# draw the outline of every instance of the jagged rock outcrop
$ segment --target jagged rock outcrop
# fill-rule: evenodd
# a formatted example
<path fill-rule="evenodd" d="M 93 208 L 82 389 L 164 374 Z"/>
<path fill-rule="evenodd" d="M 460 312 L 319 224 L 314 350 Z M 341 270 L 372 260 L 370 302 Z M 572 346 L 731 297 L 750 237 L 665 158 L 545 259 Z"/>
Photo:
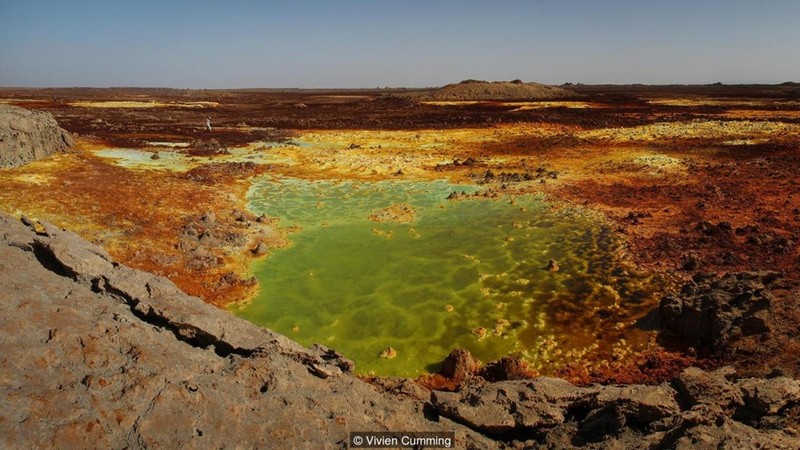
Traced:
<path fill-rule="evenodd" d="M 746 368 L 749 375 L 765 375 L 777 370 L 796 377 L 800 375 L 800 337 L 797 333 L 800 314 L 796 305 L 800 304 L 800 282 L 786 278 L 778 272 L 753 272 L 730 273 L 720 276 L 709 274 L 697 274 L 678 294 L 665 296 L 660 303 L 659 310 L 663 338 L 667 340 L 674 339 L 687 346 L 692 346 L 699 352 L 705 352 L 729 364 L 735 364 L 740 371 Z"/>
<path fill-rule="evenodd" d="M 34 111 L 10 105 L 0 104 L 0 168 L 21 166 L 36 160 L 44 158 L 56 152 L 62 151 L 74 145 L 72 137 L 68 132 L 60 128 L 54 117 L 50 113 L 39 111 Z"/>
<path fill-rule="evenodd" d="M 411 380 L 383 379 L 369 384 L 353 375 L 353 364 L 333 350 L 320 346 L 307 349 L 281 335 L 246 322 L 186 294 L 169 281 L 113 262 L 104 250 L 50 224 L 16 219 L 0 213 L 0 325 L 0 448 L 50 448 L 347 448 L 349 431 L 454 431 L 458 448 L 798 448 L 800 444 L 800 381 L 786 376 L 737 379 L 731 368 L 710 372 L 689 368 L 671 382 L 655 386 L 575 386 L 561 379 L 541 378 L 490 383 L 476 374 L 475 360 L 465 351 L 456 352 L 451 375 L 465 378 L 456 392 L 430 392 Z"/>
<path fill-rule="evenodd" d="M 718 350 L 725 348 L 729 341 L 739 337 L 768 332 L 767 317 L 771 302 L 771 295 L 766 288 L 779 279 L 780 274 L 772 272 L 755 273 L 727 274 L 718 280 L 712 275 L 696 275 L 691 283 L 684 286 L 680 294 L 665 296 L 660 305 L 660 315 L 663 328 L 698 344 Z"/>
<path fill-rule="evenodd" d="M 800 381 L 784 377 L 734 380 L 735 372 L 727 367 L 710 373 L 696 368 L 689 368 L 671 382 L 655 386 L 633 385 L 576 387 L 565 381 L 543 377 L 530 380 L 466 384 L 459 393 L 437 392 L 432 393 L 432 404 L 439 414 L 494 438 L 511 448 L 614 448 L 637 449 L 671 448 L 788 449 L 800 448 L 800 433 L 797 428 L 800 409 Z"/>

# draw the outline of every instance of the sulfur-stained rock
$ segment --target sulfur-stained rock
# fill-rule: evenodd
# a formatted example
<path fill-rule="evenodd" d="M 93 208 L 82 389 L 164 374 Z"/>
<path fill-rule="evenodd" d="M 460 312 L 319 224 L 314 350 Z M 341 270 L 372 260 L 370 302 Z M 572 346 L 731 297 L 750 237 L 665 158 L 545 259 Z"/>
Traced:
<path fill-rule="evenodd" d="M 456 382 L 460 382 L 466 379 L 478 370 L 480 362 L 474 358 L 468 350 L 459 348 L 453 350 L 443 362 L 439 372 L 443 376 Z"/>
<path fill-rule="evenodd" d="M 387 347 L 379 353 L 379 357 L 381 358 L 388 359 L 394 359 L 397 355 L 397 351 L 392 347 Z"/>
<path fill-rule="evenodd" d="M 262 256 L 267 254 L 269 249 L 269 247 L 263 242 L 259 242 L 257 246 L 252 250 L 252 253 L 256 256 Z"/>

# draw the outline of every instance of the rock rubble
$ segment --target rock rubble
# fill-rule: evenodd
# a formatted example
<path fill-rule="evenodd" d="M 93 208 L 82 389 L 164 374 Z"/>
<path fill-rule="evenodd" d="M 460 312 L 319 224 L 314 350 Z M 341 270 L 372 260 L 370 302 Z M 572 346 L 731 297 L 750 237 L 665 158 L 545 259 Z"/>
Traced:
<path fill-rule="evenodd" d="M 615 448 L 638 449 L 669 448 L 687 449 L 702 448 L 751 448 L 794 449 L 800 445 L 797 415 L 800 411 L 800 381 L 786 377 L 735 380 L 735 370 L 725 368 L 710 372 L 695 368 L 689 368 L 669 383 L 653 386 L 642 385 L 577 387 L 563 380 L 542 377 L 530 380 L 489 383 L 477 381 L 463 386 L 460 392 L 433 392 L 431 403 L 439 414 L 496 439 L 509 448 Z"/>

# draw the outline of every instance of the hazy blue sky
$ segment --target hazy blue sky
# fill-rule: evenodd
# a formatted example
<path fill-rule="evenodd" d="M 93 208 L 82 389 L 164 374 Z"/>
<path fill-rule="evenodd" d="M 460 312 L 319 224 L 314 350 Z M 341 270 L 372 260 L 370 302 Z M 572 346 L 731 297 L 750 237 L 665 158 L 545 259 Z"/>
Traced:
<path fill-rule="evenodd" d="M 0 86 L 127 86 L 214 87 L 333 87 L 434 86 L 469 78 L 500 80 L 520 79 L 558 84 L 568 81 L 590 83 L 727 83 L 800 81 L 800 0 L 552 0 L 508 1 L 500 0 L 290 1 L 199 0 L 185 1 L 74 1 L 0 0 Z"/>

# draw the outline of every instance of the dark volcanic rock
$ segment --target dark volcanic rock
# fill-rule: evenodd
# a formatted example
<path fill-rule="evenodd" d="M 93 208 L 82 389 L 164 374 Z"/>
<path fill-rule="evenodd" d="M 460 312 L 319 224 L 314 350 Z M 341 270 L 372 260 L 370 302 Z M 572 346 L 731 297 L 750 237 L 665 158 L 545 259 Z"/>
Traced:
<path fill-rule="evenodd" d="M 773 376 L 778 373 L 800 378 L 800 335 L 797 331 L 800 318 L 800 281 L 787 278 L 776 272 L 743 272 L 717 276 L 697 274 L 677 295 L 669 295 L 662 299 L 659 310 L 662 327 L 661 340 L 666 345 L 681 348 L 693 347 L 699 355 L 709 356 L 735 368 L 739 373 L 749 376 Z"/>
<path fill-rule="evenodd" d="M 212 138 L 208 140 L 202 140 L 200 139 L 192 141 L 186 151 L 188 154 L 196 156 L 209 156 L 229 153 L 226 147 L 225 147 L 217 140 Z"/>
<path fill-rule="evenodd" d="M 493 361 L 482 367 L 478 373 L 481 377 L 489 381 L 495 381 L 518 380 L 527 379 L 535 377 L 537 373 L 529 369 L 527 362 L 515 357 L 504 357 L 499 360 Z"/>
<path fill-rule="evenodd" d="M 660 303 L 659 311 L 663 329 L 668 332 L 701 346 L 708 346 L 717 351 L 724 349 L 730 341 L 740 337 L 769 332 L 768 317 L 772 299 L 768 287 L 781 278 L 779 274 L 772 272 L 746 272 L 748 273 L 727 274 L 717 280 L 714 276 L 696 275 L 693 282 L 684 286 L 680 294 L 666 296 Z"/>
<path fill-rule="evenodd" d="M 33 111 L 14 106 L 0 104 L 0 168 L 21 166 L 36 160 L 44 158 L 52 154 L 66 149 L 74 144 L 72 137 L 68 132 L 59 127 L 57 122 L 50 113 L 39 111 Z"/>

